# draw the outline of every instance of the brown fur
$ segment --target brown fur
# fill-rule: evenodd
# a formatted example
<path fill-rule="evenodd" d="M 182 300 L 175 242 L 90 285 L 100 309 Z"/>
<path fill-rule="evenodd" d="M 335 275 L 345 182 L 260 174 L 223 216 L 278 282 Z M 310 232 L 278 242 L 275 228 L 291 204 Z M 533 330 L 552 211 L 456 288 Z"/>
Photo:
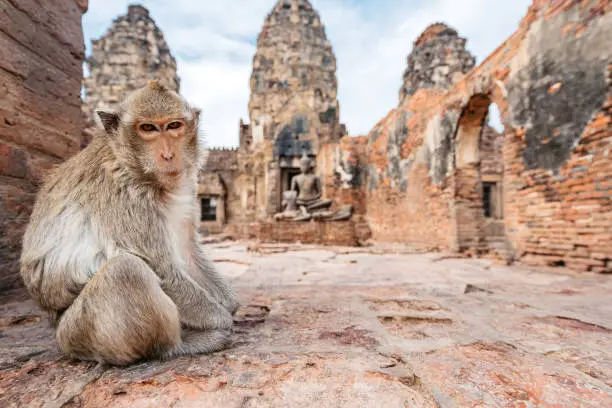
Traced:
<path fill-rule="evenodd" d="M 101 130 L 86 149 L 51 172 L 39 193 L 24 240 L 21 262 L 21 274 L 30 293 L 50 313 L 57 328 L 57 339 L 62 351 L 76 358 L 119 364 L 126 364 L 144 358 L 203 353 L 219 350 L 227 345 L 237 302 L 232 290 L 207 259 L 200 248 L 196 225 L 196 203 L 197 163 L 200 152 L 197 138 L 198 116 L 178 95 L 154 81 L 129 96 L 117 112 L 99 112 Z M 152 137 L 139 127 L 141 123 L 153 123 L 161 130 Z M 183 124 L 178 130 L 171 130 L 166 126 L 174 120 Z"/>

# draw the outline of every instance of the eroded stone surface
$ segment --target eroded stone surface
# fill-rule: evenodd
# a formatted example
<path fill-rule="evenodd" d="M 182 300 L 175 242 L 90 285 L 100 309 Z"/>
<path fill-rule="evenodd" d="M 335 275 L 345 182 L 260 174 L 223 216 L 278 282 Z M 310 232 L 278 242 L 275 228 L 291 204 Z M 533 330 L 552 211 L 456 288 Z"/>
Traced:
<path fill-rule="evenodd" d="M 22 237 L 31 212 L 36 192 L 43 176 L 47 170 L 79 151 L 79 137 L 82 131 L 79 90 L 81 86 L 84 49 L 82 30 L 82 15 L 87 8 L 88 0 L 59 0 L 54 2 L 8 1 L 2 0 L 0 6 L 0 293 L 23 286 L 18 272 Z"/>
<path fill-rule="evenodd" d="M 419 37 L 415 42 L 413 49 L 407 60 L 407 67 L 404 74 L 404 81 L 400 93 L 400 105 L 420 89 L 426 89 L 430 88 L 446 90 L 461 80 L 463 76 L 474 68 L 476 59 L 466 48 L 466 39 L 459 36 L 457 31 L 443 23 L 436 23 L 429 26 Z"/>
<path fill-rule="evenodd" d="M 258 143 L 266 139 L 275 139 L 277 155 L 290 157 L 316 153 L 315 141 L 319 123 L 330 123 L 338 121 L 339 109 L 337 98 L 336 59 L 326 35 L 324 26 L 319 15 L 308 0 L 280 0 L 266 18 L 257 42 L 257 52 L 253 60 L 253 71 L 251 77 L 249 111 L 252 129 L 253 142 Z M 303 112 L 311 109 L 315 115 L 320 116 L 315 123 Z M 288 120 L 283 117 L 286 111 L 291 111 L 292 118 Z M 272 131 L 269 127 L 279 127 Z M 300 140 L 295 140 L 298 135 Z"/>
<path fill-rule="evenodd" d="M 407 247 L 386 245 L 366 249 L 284 245 L 242 244 L 223 242 L 207 246 L 220 271 L 231 279 L 239 294 L 242 305 L 236 316 L 233 347 L 214 355 L 138 364 L 122 369 L 68 361 L 60 355 L 45 319 L 30 300 L 6 299 L 0 307 L 0 406 L 13 407 L 172 407 L 220 406 L 224 407 L 331 406 L 338 407 L 563 406 L 603 407 L 612 405 L 612 306 L 609 301 L 612 284 L 605 276 L 556 273 L 518 267 L 497 266 L 486 260 L 461 259 L 443 254 L 419 254 Z"/>

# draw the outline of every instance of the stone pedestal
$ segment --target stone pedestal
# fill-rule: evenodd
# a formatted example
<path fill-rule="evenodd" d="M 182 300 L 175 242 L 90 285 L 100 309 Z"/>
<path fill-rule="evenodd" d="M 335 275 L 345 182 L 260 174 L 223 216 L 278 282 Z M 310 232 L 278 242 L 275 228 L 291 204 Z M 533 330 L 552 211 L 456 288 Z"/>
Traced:
<path fill-rule="evenodd" d="M 257 237 L 261 242 L 270 243 L 293 243 L 326 245 L 349 246 L 360 246 L 359 235 L 354 221 L 350 220 L 348 221 L 333 221 L 335 222 L 316 221 L 303 223 L 287 222 L 267 222 L 259 224 Z"/>

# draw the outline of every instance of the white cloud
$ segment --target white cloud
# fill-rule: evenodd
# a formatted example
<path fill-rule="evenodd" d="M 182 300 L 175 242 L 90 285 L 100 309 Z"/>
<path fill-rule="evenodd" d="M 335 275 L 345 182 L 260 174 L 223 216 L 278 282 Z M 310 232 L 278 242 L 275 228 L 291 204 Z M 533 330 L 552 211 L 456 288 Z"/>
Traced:
<path fill-rule="evenodd" d="M 365 134 L 396 105 L 406 59 L 413 42 L 428 25 L 437 21 L 445 22 L 458 30 L 460 35 L 468 38 L 467 48 L 481 61 L 515 31 L 531 0 L 496 1 L 492 0 L 431 0 L 427 1 L 379 0 L 312 0 L 327 28 L 327 34 L 337 56 L 341 120 L 346 123 L 351 135 Z M 277 0 L 240 0 L 208 1 L 178 0 L 152 0 L 143 2 L 163 32 L 177 61 L 182 82 L 181 91 L 189 100 L 202 109 L 202 124 L 210 146 L 235 146 L 238 142 L 238 124 L 241 117 L 248 121 L 249 79 L 252 59 L 255 49 L 254 42 L 268 12 Z M 86 42 L 101 36 L 116 16 L 126 12 L 129 0 L 108 0 L 104 2 L 92 1 L 84 20 Z"/>

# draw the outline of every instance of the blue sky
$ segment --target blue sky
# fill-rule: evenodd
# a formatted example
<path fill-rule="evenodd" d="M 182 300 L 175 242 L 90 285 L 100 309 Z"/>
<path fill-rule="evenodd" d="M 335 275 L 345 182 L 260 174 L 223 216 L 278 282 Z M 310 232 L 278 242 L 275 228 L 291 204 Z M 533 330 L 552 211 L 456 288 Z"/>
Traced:
<path fill-rule="evenodd" d="M 442 21 L 452 26 L 468 39 L 467 48 L 476 56 L 478 64 L 515 31 L 520 20 L 526 14 L 530 0 L 312 0 L 312 4 L 319 12 L 337 58 L 341 120 L 346 124 L 351 135 L 364 135 L 396 105 L 407 56 L 415 39 L 431 22 Z M 277 0 L 145 0 L 138 2 L 150 10 L 151 15 L 163 32 L 177 63 L 182 83 L 181 92 L 186 98 L 202 109 L 202 125 L 208 146 L 236 146 L 238 142 L 238 125 L 240 118 L 248 119 L 249 79 L 256 38 L 267 14 Z M 137 1 L 119 0 L 90 0 L 89 10 L 83 18 L 86 47 L 89 54 L 91 40 L 102 36 L 115 17 L 127 12 L 127 5 Z"/>

